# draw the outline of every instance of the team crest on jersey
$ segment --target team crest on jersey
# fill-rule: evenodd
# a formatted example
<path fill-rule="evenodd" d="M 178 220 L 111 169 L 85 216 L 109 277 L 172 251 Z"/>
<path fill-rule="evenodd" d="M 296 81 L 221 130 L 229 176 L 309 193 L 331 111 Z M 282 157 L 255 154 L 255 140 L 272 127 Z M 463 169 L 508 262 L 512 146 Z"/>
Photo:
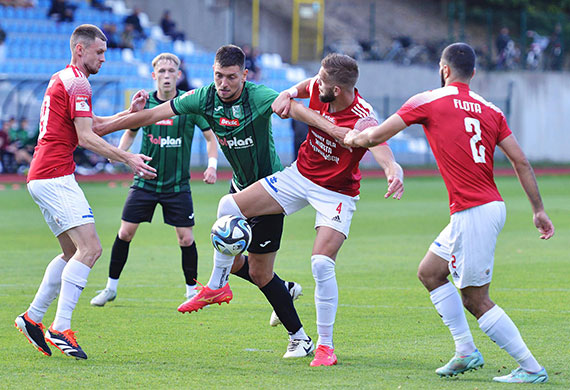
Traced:
<path fill-rule="evenodd" d="M 79 111 L 88 112 L 90 111 L 90 107 L 88 102 L 89 98 L 87 95 L 77 95 L 75 98 L 75 111 Z"/>
<path fill-rule="evenodd" d="M 232 106 L 232 114 L 234 118 L 241 119 L 243 118 L 243 109 L 241 105 L 236 105 Z"/>
<path fill-rule="evenodd" d="M 173 119 L 169 118 L 170 119 L 166 119 L 156 122 L 155 125 L 164 126 L 173 126 Z"/>

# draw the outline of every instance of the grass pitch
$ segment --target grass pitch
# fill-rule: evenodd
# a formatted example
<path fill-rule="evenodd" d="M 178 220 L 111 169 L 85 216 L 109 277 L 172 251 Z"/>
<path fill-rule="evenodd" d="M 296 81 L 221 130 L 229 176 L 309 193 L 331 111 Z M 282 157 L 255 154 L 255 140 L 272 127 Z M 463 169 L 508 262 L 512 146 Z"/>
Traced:
<path fill-rule="evenodd" d="M 349 237 L 336 260 L 340 299 L 335 329 L 335 345 L 340 364 L 334 367 L 309 368 L 310 359 L 282 360 L 288 342 L 284 327 L 271 328 L 268 324 L 271 308 L 257 288 L 234 276 L 229 280 L 235 295 L 231 304 L 209 307 L 196 313 L 182 315 L 175 310 L 184 299 L 184 283 L 174 229 L 163 224 L 159 207 L 152 224 L 142 224 L 132 244 L 128 261 L 120 281 L 117 299 L 102 308 L 90 307 L 89 301 L 106 283 L 111 245 L 116 235 L 127 188 L 102 184 L 81 184 L 95 213 L 97 227 L 104 250 L 75 309 L 72 326 L 90 359 L 78 362 L 55 350 L 49 359 L 35 350 L 13 326 L 14 318 L 29 307 L 47 264 L 58 252 L 58 246 L 25 188 L 0 190 L 0 388 L 90 388 L 310 389 L 502 389 L 510 386 L 492 383 L 492 377 L 515 369 L 516 363 L 481 332 L 472 316 L 468 315 L 474 338 L 486 361 L 484 369 L 451 379 L 440 379 L 433 372 L 453 355 L 453 339 L 433 308 L 429 296 L 416 277 L 417 266 L 432 240 L 448 222 L 447 194 L 441 178 L 408 178 L 403 201 L 384 200 L 385 180 L 363 180 L 361 197 Z M 542 389 L 570 389 L 569 336 L 570 304 L 568 238 L 570 231 L 569 176 L 538 178 L 545 204 L 557 230 L 554 238 L 546 242 L 539 240 L 526 198 L 515 177 L 496 179 L 507 205 L 507 223 L 498 240 L 491 296 L 513 318 L 528 346 L 551 376 Z M 277 256 L 276 271 L 283 279 L 297 281 L 304 287 L 304 295 L 295 303 L 307 333 L 316 340 L 315 312 L 313 299 L 314 285 L 310 269 L 314 214 L 310 208 L 286 218 L 282 248 Z M 227 192 L 228 182 L 208 186 L 195 180 L 192 184 L 197 224 L 195 233 L 199 254 L 199 281 L 206 282 L 210 274 L 212 249 L 209 243 L 209 229 L 213 222 L 218 199 Z M 43 321 L 49 327 L 55 312 L 55 302 Z"/>

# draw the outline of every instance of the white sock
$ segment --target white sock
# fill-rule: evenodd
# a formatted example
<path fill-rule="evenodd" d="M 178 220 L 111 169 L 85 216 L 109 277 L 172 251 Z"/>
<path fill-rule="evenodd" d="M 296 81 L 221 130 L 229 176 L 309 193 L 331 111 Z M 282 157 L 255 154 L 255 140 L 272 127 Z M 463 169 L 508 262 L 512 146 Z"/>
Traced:
<path fill-rule="evenodd" d="M 308 340 L 309 338 L 306 334 L 303 327 L 301 327 L 298 331 L 294 333 L 289 335 L 290 340 Z"/>
<path fill-rule="evenodd" d="M 466 318 L 461 298 L 457 290 L 452 283 L 448 282 L 430 292 L 430 298 L 440 316 L 445 324 L 449 329 L 455 342 L 456 351 L 456 355 L 463 356 L 473 353 L 476 349 Z"/>
<path fill-rule="evenodd" d="M 194 293 L 194 290 L 196 286 L 194 283 L 194 285 L 190 285 L 186 284 L 186 295 L 188 296 Z"/>
<path fill-rule="evenodd" d="M 71 328 L 71 321 L 72 313 L 75 307 L 83 289 L 87 282 L 87 278 L 91 269 L 86 265 L 72 258 L 62 272 L 61 281 L 61 289 L 55 318 L 52 327 L 58 331 L 63 331 Z"/>
<path fill-rule="evenodd" d="M 53 302 L 59 293 L 61 285 L 61 276 L 67 262 L 58 255 L 47 265 L 42 281 L 34 298 L 28 309 L 28 316 L 36 323 L 42 322 L 44 316 L 51 303 Z"/>
<path fill-rule="evenodd" d="M 511 355 L 519 364 L 523 369 L 529 372 L 539 372 L 542 368 L 533 356 L 523 340 L 517 327 L 503 309 L 495 305 L 477 320 L 482 331 L 488 335 L 499 347 Z"/>
<path fill-rule="evenodd" d="M 109 277 L 107 283 L 106 288 L 112 290 L 116 292 L 117 290 L 119 279 L 114 279 Z"/>
<path fill-rule="evenodd" d="M 333 330 L 338 304 L 338 289 L 335 272 L 335 261 L 328 257 L 323 255 L 313 255 L 311 258 L 312 271 L 316 284 L 314 296 L 315 300 L 317 319 L 318 345 L 325 345 L 330 347 L 334 347 L 333 340 Z"/>
<path fill-rule="evenodd" d="M 213 263 L 213 267 L 210 279 L 208 283 L 208 287 L 212 289 L 219 289 L 225 286 L 228 282 L 229 276 L 234 259 L 234 257 L 222 254 L 214 250 Z"/>

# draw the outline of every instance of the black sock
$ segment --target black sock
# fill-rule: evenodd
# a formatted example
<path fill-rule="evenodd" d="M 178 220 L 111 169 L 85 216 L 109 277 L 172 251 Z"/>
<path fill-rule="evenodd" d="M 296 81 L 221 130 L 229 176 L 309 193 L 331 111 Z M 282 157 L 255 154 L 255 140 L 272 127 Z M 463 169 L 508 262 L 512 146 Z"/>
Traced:
<path fill-rule="evenodd" d="M 111 257 L 109 269 L 109 277 L 113 279 L 119 279 L 121 273 L 127 261 L 129 249 L 130 242 L 122 240 L 117 236 L 114 243 L 112 247 Z"/>
<path fill-rule="evenodd" d="M 196 284 L 197 276 L 197 269 L 198 255 L 195 242 L 193 242 L 192 245 L 185 247 L 180 246 L 182 253 L 182 267 L 187 285 L 192 285 Z"/>
<path fill-rule="evenodd" d="M 284 326 L 290 334 L 296 333 L 302 326 L 301 322 L 294 306 L 292 298 L 283 280 L 280 279 L 275 273 L 273 279 L 266 285 L 260 289 L 266 297 Z"/>
<path fill-rule="evenodd" d="M 240 277 L 241 278 L 248 281 L 253 284 L 255 284 L 251 278 L 249 274 L 249 269 L 248 256 L 244 256 L 245 260 L 243 266 L 239 270 L 234 273 L 233 274 Z"/>

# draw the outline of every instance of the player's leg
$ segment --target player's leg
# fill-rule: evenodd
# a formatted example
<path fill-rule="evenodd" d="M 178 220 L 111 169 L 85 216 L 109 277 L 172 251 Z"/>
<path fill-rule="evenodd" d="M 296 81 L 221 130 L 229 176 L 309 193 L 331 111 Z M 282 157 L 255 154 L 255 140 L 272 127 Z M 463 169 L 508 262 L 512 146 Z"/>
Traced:
<path fill-rule="evenodd" d="M 47 266 L 41 283 L 32 302 L 27 311 L 16 318 L 15 325 L 28 339 L 38 350 L 48 356 L 51 356 L 51 351 L 45 340 L 44 331 L 43 318 L 51 303 L 55 300 L 59 293 L 61 285 L 61 275 L 68 261 L 77 250 L 67 235 L 64 233 L 58 237 L 63 253 L 55 257 Z"/>
<path fill-rule="evenodd" d="M 176 227 L 176 231 L 179 245 L 181 250 L 182 262 L 182 269 L 185 277 L 186 291 L 185 296 L 187 300 L 190 299 L 197 294 L 196 284 L 197 276 L 198 254 L 193 233 L 193 227 Z"/>
<path fill-rule="evenodd" d="M 46 333 L 46 339 L 53 345 L 69 356 L 75 357 L 78 359 L 86 359 L 87 355 L 83 351 L 77 343 L 74 333 L 71 329 L 71 319 L 73 311 L 83 290 L 86 285 L 88 276 L 92 267 L 100 256 L 102 251 L 101 245 L 93 222 L 85 225 L 73 227 L 65 232 L 73 242 L 77 250 L 73 256 L 68 262 L 63 271 L 61 278 L 62 280 L 58 305 L 54 321 Z"/>
<path fill-rule="evenodd" d="M 117 294 L 119 279 L 126 264 L 128 257 L 130 245 L 141 222 L 151 222 L 158 199 L 157 194 L 137 188 L 131 188 L 126 199 L 123 209 L 121 223 L 120 227 L 112 247 L 110 259 L 108 280 L 105 289 L 98 291 L 98 295 L 93 298 L 90 303 L 94 306 L 104 306 L 107 302 L 112 301 L 116 298 Z"/>
<path fill-rule="evenodd" d="M 488 293 L 489 289 L 489 284 L 478 287 L 465 287 L 461 291 L 465 307 L 477 318 L 481 330 L 486 334 L 502 349 L 503 349 L 517 361 L 522 371 L 517 369 L 510 374 L 502 377 L 493 378 L 497 381 L 506 382 L 546 382 L 548 379 L 545 369 L 541 366 L 532 354 L 523 340 L 517 327 L 503 309 L 491 301 Z"/>
<path fill-rule="evenodd" d="M 311 260 L 311 267 L 315 283 L 315 291 L 314 295 L 317 319 L 318 345 L 314 360 L 311 362 L 311 366 L 329 366 L 337 363 L 337 358 L 334 352 L 333 331 L 338 305 L 338 286 L 336 278 L 335 267 L 336 257 L 339 250 L 346 238 L 344 234 L 328 226 L 317 226 L 317 234 L 313 248 Z"/>
<path fill-rule="evenodd" d="M 484 363 L 483 357 L 475 346 L 471 332 L 468 325 L 460 295 L 457 289 L 448 279 L 451 269 L 456 279 L 464 268 L 460 260 L 459 264 L 456 257 L 452 252 L 453 243 L 459 239 L 452 230 L 453 223 L 449 223 L 433 242 L 418 268 L 418 277 L 430 294 L 430 298 L 443 322 L 449 329 L 455 343 L 455 354 L 446 365 L 436 369 L 436 374 L 443 376 L 452 376 L 482 367 Z"/>
<path fill-rule="evenodd" d="M 190 299 L 199 292 L 196 288 L 198 257 L 197 249 L 193 232 L 193 227 L 195 224 L 195 217 L 192 198 L 190 190 L 185 192 L 159 194 L 159 201 L 162 206 L 163 212 L 163 216 L 165 223 L 175 227 L 177 237 L 181 252 L 182 267 L 185 279 L 185 294 L 186 300 Z"/>

